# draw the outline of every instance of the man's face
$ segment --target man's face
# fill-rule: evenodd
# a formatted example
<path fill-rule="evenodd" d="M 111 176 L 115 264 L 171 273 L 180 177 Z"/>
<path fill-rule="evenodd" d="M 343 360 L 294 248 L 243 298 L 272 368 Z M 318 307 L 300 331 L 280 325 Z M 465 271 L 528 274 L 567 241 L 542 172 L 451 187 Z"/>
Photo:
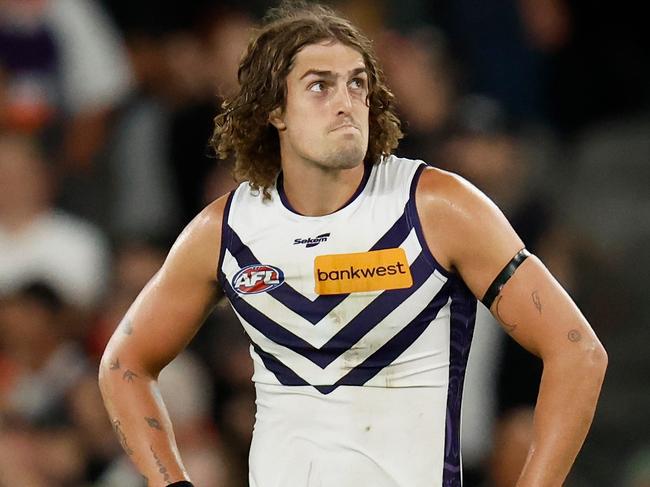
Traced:
<path fill-rule="evenodd" d="M 295 56 L 294 65 L 287 78 L 287 97 L 285 110 L 269 118 L 279 131 L 283 165 L 297 163 L 314 165 L 324 169 L 347 169 L 355 167 L 363 162 L 368 146 L 369 118 L 369 108 L 366 103 L 368 91 L 368 79 L 362 55 L 355 49 L 334 41 L 327 41 L 306 46 Z"/>

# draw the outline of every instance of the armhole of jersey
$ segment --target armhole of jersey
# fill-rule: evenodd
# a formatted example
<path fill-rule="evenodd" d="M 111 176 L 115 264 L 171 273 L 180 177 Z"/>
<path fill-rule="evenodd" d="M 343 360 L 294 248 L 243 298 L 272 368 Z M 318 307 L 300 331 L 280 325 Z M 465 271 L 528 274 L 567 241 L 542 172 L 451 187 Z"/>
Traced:
<path fill-rule="evenodd" d="M 416 170 L 411 181 L 410 192 L 406 210 L 410 225 L 415 229 L 417 237 L 427 262 L 436 270 L 446 278 L 452 277 L 456 275 L 443 267 L 436 259 L 431 252 L 424 235 L 416 205 L 416 192 L 419 180 L 422 173 L 429 166 L 425 163 L 421 163 Z"/>
<path fill-rule="evenodd" d="M 232 237 L 232 233 L 228 221 L 232 201 L 236 190 L 230 192 L 225 205 L 222 218 L 221 233 L 220 250 L 217 268 L 216 270 L 217 280 L 220 284 L 223 292 L 227 292 L 225 279 L 225 275 L 222 270 L 223 261 L 227 247 Z"/>

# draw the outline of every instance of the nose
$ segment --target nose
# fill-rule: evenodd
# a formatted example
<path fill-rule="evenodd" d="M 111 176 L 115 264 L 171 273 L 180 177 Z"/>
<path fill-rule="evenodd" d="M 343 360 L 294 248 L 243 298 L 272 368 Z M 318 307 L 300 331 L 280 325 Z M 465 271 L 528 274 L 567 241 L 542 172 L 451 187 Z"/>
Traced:
<path fill-rule="evenodd" d="M 337 114 L 348 114 L 351 112 L 352 104 L 352 99 L 346 82 L 341 82 L 336 90 L 335 105 L 337 109 Z"/>

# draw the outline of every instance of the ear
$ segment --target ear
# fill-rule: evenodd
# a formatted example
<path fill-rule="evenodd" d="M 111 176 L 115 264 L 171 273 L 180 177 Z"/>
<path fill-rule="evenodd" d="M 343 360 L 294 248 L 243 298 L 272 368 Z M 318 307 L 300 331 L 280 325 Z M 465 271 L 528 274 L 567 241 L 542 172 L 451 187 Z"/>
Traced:
<path fill-rule="evenodd" d="M 277 107 L 269 113 L 268 121 L 279 131 L 282 131 L 286 129 L 286 125 L 282 117 L 282 111 L 281 107 Z"/>

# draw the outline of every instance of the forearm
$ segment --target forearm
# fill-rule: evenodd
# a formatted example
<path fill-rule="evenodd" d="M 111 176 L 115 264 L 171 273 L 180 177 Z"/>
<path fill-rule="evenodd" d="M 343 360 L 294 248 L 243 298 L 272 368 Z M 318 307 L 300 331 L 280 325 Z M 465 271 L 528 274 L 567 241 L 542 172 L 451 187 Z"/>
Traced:
<path fill-rule="evenodd" d="M 580 358 L 568 357 L 545 361 L 538 399 L 535 410 L 533 439 L 526 463 L 516 487 L 554 487 L 562 485 L 584 441 L 592 421 L 606 366 L 606 356 L 603 351 L 598 350 L 586 354 Z"/>
<path fill-rule="evenodd" d="M 149 487 L 165 486 L 176 481 L 189 479 L 179 455 L 168 414 L 159 392 L 156 380 L 145 372 L 136 368 L 130 368 L 126 360 L 121 364 L 119 359 L 105 356 L 100 369 L 100 387 L 106 408 L 114 430 L 123 449 L 146 479 Z"/>

